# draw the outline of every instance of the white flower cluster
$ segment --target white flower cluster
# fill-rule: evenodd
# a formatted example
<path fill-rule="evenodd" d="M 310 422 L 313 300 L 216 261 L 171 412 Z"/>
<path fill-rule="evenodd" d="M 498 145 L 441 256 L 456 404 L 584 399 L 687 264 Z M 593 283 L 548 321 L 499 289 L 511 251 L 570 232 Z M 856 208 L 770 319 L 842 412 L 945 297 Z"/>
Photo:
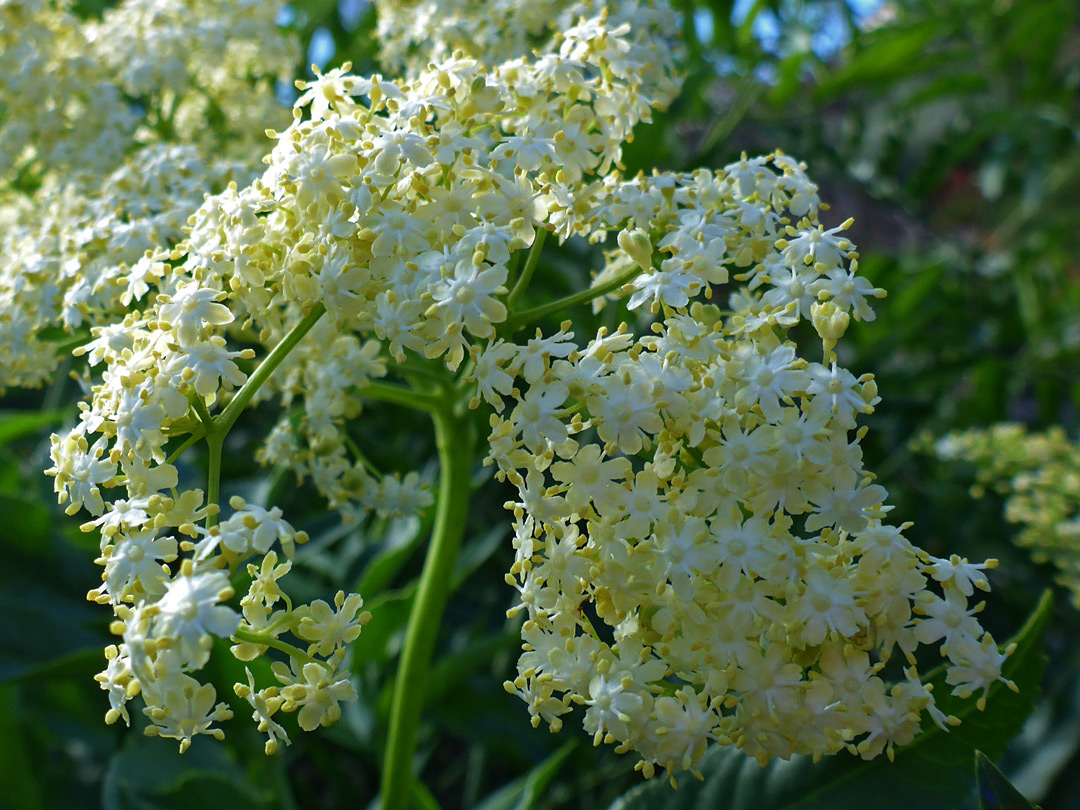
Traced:
<path fill-rule="evenodd" d="M 1080 447 L 1058 426 L 1043 432 L 1030 432 L 1022 424 L 1000 423 L 986 429 L 950 433 L 934 442 L 924 442 L 924 448 L 946 461 L 965 461 L 975 465 L 977 482 L 971 493 L 980 498 L 989 488 L 1005 498 L 1005 518 L 1021 527 L 1014 542 L 1030 551 L 1036 563 L 1051 563 L 1057 570 L 1057 581 L 1070 592 L 1074 604 L 1080 607 L 1080 458 Z"/>
<path fill-rule="evenodd" d="M 233 184 L 207 200 L 189 221 L 184 242 L 149 249 L 130 271 L 110 277 L 132 289 L 122 302 L 138 309 L 92 329 L 93 340 L 78 349 L 101 374 L 75 428 L 53 440 L 51 471 L 61 502 L 94 515 L 85 528 L 101 530 L 104 584 L 90 596 L 115 607 L 122 639 L 101 679 L 114 704 L 109 719 L 126 718 L 125 700 L 141 692 L 157 733 L 178 738 L 184 746 L 227 712 L 191 675 L 206 663 L 214 636 L 234 639 L 233 653 L 246 660 L 272 647 L 290 653 L 292 668 L 274 667 L 281 686 L 258 690 L 240 684 L 273 748 L 284 735 L 270 715 L 299 708 L 302 728 L 336 720 L 338 701 L 353 695 L 342 666 L 346 645 L 360 630 L 359 598 L 340 596 L 337 609 L 293 608 L 274 582 L 289 569 L 269 546 L 277 539 L 288 556 L 297 537 L 278 513 L 235 502 L 236 514 L 218 527 L 201 490 L 179 491 L 175 458 L 191 443 L 218 430 L 237 388 L 249 383 L 261 400 L 279 391 L 287 412 L 262 456 L 308 474 L 342 512 L 373 508 L 386 513 L 414 510 L 432 502 L 415 475 L 378 479 L 351 450 L 341 422 L 356 415 L 390 360 L 402 363 L 408 350 L 457 368 L 507 315 L 503 302 L 512 252 L 529 246 L 540 223 L 573 221 L 575 194 L 587 175 L 610 169 L 632 127 L 666 98 L 646 94 L 640 75 L 669 57 L 666 51 L 629 40 L 626 24 L 610 25 L 604 12 L 573 27 L 552 52 L 487 71 L 474 61 L 456 56 L 410 82 L 362 79 L 337 70 L 304 87 L 293 125 L 278 135 L 264 175 L 243 189 Z M 283 345 L 302 314 L 316 319 L 324 308 L 330 315 L 300 347 L 293 344 L 281 374 L 253 383 L 238 364 L 254 358 L 254 350 L 231 347 L 227 338 Z M 255 554 L 263 557 L 239 613 L 229 606 L 231 574 Z M 306 652 L 278 639 L 286 631 L 310 643 Z M 299 419 L 290 414 L 295 399 L 303 399 Z"/>
<path fill-rule="evenodd" d="M 105 366 L 89 405 L 83 404 L 80 423 L 63 436 L 52 436 L 53 467 L 47 471 L 70 515 L 84 509 L 93 517 L 82 529 L 100 532 L 104 583 L 88 597 L 113 607 L 118 617 L 112 628 L 124 641 L 108 650 L 109 666 L 98 677 L 112 704 L 106 720 L 129 719 L 126 702 L 140 693 L 152 724 L 147 732 L 180 740 L 183 751 L 195 734 L 222 734 L 211 725 L 230 716 L 225 704 L 214 705 L 214 688 L 191 677 L 208 662 L 215 638 L 234 639 L 233 654 L 247 662 L 273 648 L 289 653 L 293 668 L 274 665 L 279 684 L 256 691 L 242 683 L 239 690 L 253 702 L 256 719 L 269 736 L 268 752 L 287 737 L 272 715 L 300 708 L 299 723 L 306 731 L 338 720 L 338 701 L 355 696 L 344 665 L 347 648 L 366 619 L 359 596 L 339 594 L 334 611 L 321 601 L 295 609 L 277 581 L 290 570 L 291 562 L 277 563 L 276 542 L 288 558 L 306 537 L 283 520 L 279 508 L 266 509 L 232 498 L 233 515 L 216 526 L 217 504 L 206 504 L 202 489 L 177 490 L 180 476 L 172 461 L 188 445 L 212 429 L 205 407 L 248 379 L 234 361 L 252 358 L 252 350 L 230 351 L 218 332 L 234 318 L 217 291 L 182 282 L 171 295 L 159 293 L 144 317 L 136 312 L 115 327 L 95 327 L 96 339 L 82 349 L 92 366 Z M 227 603 L 233 595 L 231 579 L 252 558 L 246 569 L 253 580 L 236 613 Z M 305 651 L 279 640 L 286 631 L 309 643 Z M 192 437 L 167 458 L 169 440 L 188 434 Z"/>
<path fill-rule="evenodd" d="M 85 25 L 85 36 L 105 72 L 127 98 L 163 100 L 163 134 L 246 159 L 259 150 L 262 134 L 267 124 L 282 118 L 273 83 L 290 78 L 298 56 L 298 45 L 276 25 L 277 4 L 260 0 L 124 0 Z M 222 127 L 228 130 L 228 138 L 221 138 Z"/>
<path fill-rule="evenodd" d="M 672 66 L 681 58 L 681 41 L 674 35 L 675 13 L 668 3 L 643 0 L 628 0 L 615 4 L 594 0 L 552 0 L 541 4 L 517 0 L 376 0 L 380 54 L 382 62 L 415 77 L 433 63 L 442 63 L 457 52 L 488 67 L 557 47 L 560 38 L 583 18 L 595 18 L 604 13 L 621 41 L 613 44 L 621 52 L 611 60 L 613 68 L 638 72 L 644 85 L 656 88 L 669 97 L 677 93 L 680 80 Z M 657 46 L 663 44 L 670 57 L 658 60 L 653 57 Z M 663 43 L 657 41 L 657 33 L 663 37 Z"/>
<path fill-rule="evenodd" d="M 87 327 L 119 319 L 128 306 L 140 303 L 167 268 L 146 255 L 160 246 L 170 247 L 181 241 L 186 220 L 199 206 L 208 192 L 249 176 L 250 170 L 230 162 L 206 162 L 192 146 L 154 144 L 139 151 L 137 161 L 129 161 L 93 184 L 88 179 L 74 184 L 69 177 L 48 176 L 32 201 L 25 204 L 17 219 L 0 233 L 0 292 L 3 302 L 0 314 L 0 380 L 2 386 L 33 387 L 49 381 L 59 361 L 55 340 L 69 338 Z"/>
<path fill-rule="evenodd" d="M 88 41 L 83 24 L 72 11 L 73 3 L 50 0 L 4 0 L 0 5 L 0 69 L 6 77 L 0 88 L 0 172 L 6 180 L 28 172 L 31 160 L 49 166 L 101 173 L 116 166 L 138 123 L 138 115 L 125 104 L 121 91 L 101 69 L 100 58 Z"/>
<path fill-rule="evenodd" d="M 264 175 L 245 189 L 231 189 L 207 201 L 194 220 L 180 272 L 226 293 L 236 316 L 272 346 L 296 320 L 297 309 L 319 301 L 332 317 L 288 361 L 289 371 L 273 379 L 259 396 L 280 389 L 287 405 L 302 400 L 303 419 L 284 417 L 261 455 L 265 462 L 287 465 L 311 480 L 347 518 L 372 507 L 384 513 L 407 512 L 432 502 L 416 475 L 379 478 L 353 449 L 340 424 L 360 413 L 362 398 L 374 395 L 368 380 L 385 376 L 389 359 L 401 373 L 409 352 L 443 360 L 454 371 L 508 315 L 504 301 L 514 253 L 532 245 L 536 229 L 559 226 L 563 235 L 587 229 L 574 212 L 593 175 L 610 171 L 633 127 L 671 98 L 674 79 L 657 89 L 644 80 L 657 72 L 673 77 L 674 65 L 666 44 L 673 15 L 651 14 L 651 28 L 634 31 L 602 10 L 591 18 L 580 17 L 548 51 L 488 68 L 458 53 L 409 81 L 356 77 L 339 68 L 302 85 L 293 125 L 278 135 Z"/>
<path fill-rule="evenodd" d="M 584 727 L 600 741 L 638 752 L 646 776 L 658 765 L 672 772 L 693 768 L 711 741 L 736 745 L 763 763 L 773 756 L 829 755 L 846 748 L 868 759 L 914 739 L 924 710 L 943 726 L 950 723 L 918 676 L 914 654 L 919 645 L 940 645 L 955 694 L 966 696 L 1001 680 L 1002 654 L 974 617 L 982 605 L 969 603 L 974 588 L 989 589 L 981 565 L 929 557 L 886 521 L 886 492 L 863 467 L 856 420 L 878 401 L 875 383 L 839 367 L 831 348 L 853 318 L 871 320 L 867 298 L 884 294 L 857 275 L 856 253 L 840 231 L 819 226 L 816 190 L 797 163 L 779 154 L 710 171 L 607 183 L 584 218 L 592 229 L 622 229 L 610 260 L 643 270 L 625 289 L 629 308 L 650 307 L 661 319 L 641 338 L 624 328 L 578 343 L 569 327 L 519 346 L 495 341 L 479 360 L 481 394 L 502 414 L 492 418 L 491 459 L 515 487 L 516 562 L 508 579 L 520 593 L 512 613 L 527 612 L 517 678 L 505 686 L 528 703 L 535 722 L 545 721 L 556 731 L 574 706 L 584 706 Z M 787 333 L 803 319 L 811 320 L 826 346 L 826 364 L 804 360 Z M 729 280 L 729 270 L 748 284 L 730 294 L 730 312 L 696 300 Z M 896 647 L 907 657 L 906 680 L 890 685 L 879 673 Z"/>
<path fill-rule="evenodd" d="M 239 684 L 272 751 L 286 736 L 272 715 L 296 710 L 303 729 L 336 721 L 339 701 L 355 697 L 344 666 L 346 651 L 367 616 L 357 595 L 295 608 L 277 583 L 292 563 L 277 564 L 276 542 L 288 558 L 305 536 L 293 530 L 276 508 L 268 510 L 233 499 L 233 516 L 216 526 L 217 507 L 198 489 L 180 490 L 175 460 L 183 450 L 212 429 L 205 409 L 248 379 L 236 363 L 255 357 L 251 349 L 230 350 L 221 328 L 235 320 L 219 292 L 172 272 L 190 218 L 208 195 L 253 178 L 252 145 L 265 123 L 288 119 L 274 99 L 273 80 L 290 72 L 296 45 L 275 26 L 273 4 L 212 0 L 126 0 L 94 21 L 77 18 L 67 2 L 0 2 L 0 65 L 11 78 L 0 90 L 0 223 L 0 385 L 39 385 L 56 369 L 56 339 L 85 343 L 76 352 L 104 371 L 76 427 L 51 441 L 56 489 L 71 515 L 84 508 L 92 517 L 82 528 L 100 532 L 103 582 L 89 597 L 114 608 L 120 644 L 107 649 L 108 667 L 97 677 L 110 697 L 107 721 L 129 720 L 128 701 L 141 694 L 152 733 L 177 739 L 184 750 L 196 734 L 222 735 L 213 725 L 231 715 L 212 687 L 192 677 L 207 663 L 215 638 L 234 639 L 233 654 L 248 661 L 273 647 L 288 654 L 292 667 L 275 664 L 276 684 L 256 691 L 253 683 Z M 235 609 L 231 579 L 246 569 L 254 581 Z M 287 632 L 306 643 L 303 650 L 281 639 Z"/>
<path fill-rule="evenodd" d="M 13 0 L 0 4 L 0 69 L 8 77 L 0 88 L 0 309 L 0 386 L 37 386 L 49 379 L 57 364 L 57 345 L 85 327 L 120 320 L 128 307 L 146 294 L 159 266 L 145 257 L 148 251 L 175 246 L 183 237 L 183 226 L 208 193 L 220 191 L 233 181 L 247 184 L 253 175 L 252 146 L 263 125 L 287 116 L 276 104 L 271 83 L 291 67 L 295 46 L 274 26 L 272 5 L 218 0 L 174 0 L 166 3 L 129 0 L 110 9 L 101 20 L 80 21 L 65 2 Z"/>
<path fill-rule="evenodd" d="M 79 350 L 102 372 L 75 428 L 52 442 L 56 490 L 71 512 L 87 509 L 101 534 L 105 584 L 91 595 L 114 606 L 122 639 L 100 679 L 114 703 L 109 719 L 126 718 L 126 701 L 141 690 L 156 732 L 188 742 L 228 713 L 191 675 L 206 663 L 214 638 L 230 638 L 243 661 L 275 648 L 291 658 L 274 666 L 278 687 L 238 684 L 272 750 L 286 738 L 275 713 L 296 710 L 303 729 L 336 720 L 340 701 L 354 696 L 342 662 L 366 617 L 356 594 L 295 609 L 278 585 L 294 543 L 304 540 L 273 510 L 232 500 L 234 514 L 221 525 L 201 490 L 177 491 L 176 456 L 202 437 L 213 447 L 248 402 L 278 400 L 284 410 L 260 457 L 309 477 L 342 514 L 410 512 L 432 503 L 417 475 L 379 476 L 345 430 L 368 400 L 427 405 L 467 384 L 493 408 L 490 458 L 517 488 L 514 582 L 527 617 L 519 676 L 507 686 L 554 728 L 578 704 L 595 739 L 638 751 L 643 771 L 692 769 L 709 742 L 735 743 L 759 759 L 851 749 L 868 758 L 913 739 L 923 712 L 946 724 L 914 665 L 918 645 L 940 644 L 956 694 L 986 693 L 1006 658 L 974 619 L 973 589 L 988 587 L 980 565 L 930 558 L 886 523 L 885 492 L 863 468 L 856 419 L 877 403 L 876 385 L 839 367 L 833 347 L 854 320 L 872 320 L 868 299 L 884 294 L 858 275 L 857 257 L 843 230 L 820 224 L 818 191 L 797 162 L 781 154 L 742 160 L 723 170 L 623 178 L 618 170 L 622 144 L 677 92 L 674 14 L 665 2 L 606 5 L 591 1 L 556 5 L 542 21 L 541 4 L 442 2 L 385 7 L 388 55 L 409 67 L 406 80 L 353 76 L 346 65 L 302 85 L 291 126 L 278 133 L 261 178 L 219 189 L 191 217 L 179 243 L 172 231 L 140 260 L 102 276 L 129 313 L 109 319 L 89 317 L 106 306 L 54 296 L 92 325 L 93 340 Z M 537 315 L 514 310 L 547 233 L 596 241 L 617 233 L 606 264 L 580 301 L 621 294 L 652 330 L 639 337 L 624 326 L 579 344 L 569 328 L 515 343 L 516 329 Z M 113 63 L 129 93 L 210 80 L 167 38 L 160 65 Z M 788 333 L 807 320 L 825 345 L 823 363 L 804 360 Z M 173 19 L 174 6 L 128 2 L 131 26 Z M 897 645 L 910 663 L 905 680 L 890 685 L 878 674 Z M 252 584 L 235 611 L 230 580 L 250 557 Z M 706 301 L 732 280 L 743 282 L 724 311 Z M 258 346 L 272 375 L 245 371 Z M 209 23 L 199 35 L 219 44 L 222 28 Z M 303 650 L 278 638 L 286 632 L 309 644 Z M 501 31 L 488 43 L 485 18 Z"/>

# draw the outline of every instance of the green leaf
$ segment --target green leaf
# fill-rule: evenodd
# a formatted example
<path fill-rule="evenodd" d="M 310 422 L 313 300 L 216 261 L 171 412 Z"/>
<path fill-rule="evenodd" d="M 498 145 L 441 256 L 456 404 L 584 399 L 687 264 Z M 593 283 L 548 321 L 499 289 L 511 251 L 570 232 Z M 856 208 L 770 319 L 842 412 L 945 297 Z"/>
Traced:
<path fill-rule="evenodd" d="M 498 653 L 513 650 L 519 646 L 521 641 L 520 635 L 517 631 L 498 635 L 486 635 L 470 642 L 465 648 L 443 656 L 433 666 L 425 684 L 425 702 L 432 703 L 445 696 L 453 693 L 465 678 L 485 666 L 490 667 L 493 659 Z"/>
<path fill-rule="evenodd" d="M 531 810 L 559 769 L 576 745 L 576 741 L 570 741 L 558 749 L 524 776 L 512 782 L 490 795 L 475 810 Z"/>
<path fill-rule="evenodd" d="M 872 807 L 876 810 L 944 809 L 977 808 L 974 771 L 975 748 L 999 757 L 1009 740 L 1020 731 L 1035 702 L 1046 663 L 1041 641 L 1053 601 L 1048 590 L 1012 642 L 1018 646 L 1003 667 L 1003 676 L 1015 682 L 1020 691 L 1016 694 L 998 682 L 990 690 L 985 711 L 979 712 L 974 699 L 962 700 L 948 694 L 944 666 L 930 672 L 925 681 L 932 684 L 940 710 L 961 718 L 961 725 L 944 733 L 926 718 L 921 735 L 911 744 L 898 750 L 892 764 L 884 756 L 865 762 L 844 753 L 815 764 L 809 757 L 795 757 L 786 762 L 774 759 L 765 768 L 731 747 L 714 746 L 699 763 L 705 781 L 698 782 L 686 775 L 680 777 L 678 790 L 672 790 L 665 779 L 659 778 L 631 789 L 611 805 L 610 810 L 673 810 L 703 806 L 720 810 L 829 810 L 840 807 Z"/>
<path fill-rule="evenodd" d="M 428 509 L 422 520 L 415 517 L 389 522 L 383 536 L 384 546 L 365 567 L 363 573 L 353 590 L 368 599 L 385 590 L 408 562 L 419 546 L 421 542 L 430 532 L 434 510 Z"/>
<path fill-rule="evenodd" d="M 39 499 L 25 495 L 0 492 L 0 513 L 4 519 L 3 539 L 12 546 L 16 546 L 31 553 L 46 554 L 55 553 L 47 539 L 52 522 L 49 509 L 44 506 Z"/>
<path fill-rule="evenodd" d="M 405 630 L 416 592 L 416 582 L 404 588 L 381 593 L 364 606 L 373 616 L 352 645 L 354 665 L 354 671 L 372 663 L 382 663 L 388 661 L 400 652 Z"/>
<path fill-rule="evenodd" d="M 905 27 L 896 26 L 884 27 L 874 32 L 875 36 L 868 38 L 863 47 L 834 72 L 822 80 L 813 93 L 814 100 L 824 102 L 847 91 L 868 88 L 879 91 L 905 77 L 928 74 L 932 68 L 950 60 L 951 55 L 941 51 L 929 53 L 928 46 L 944 37 L 942 21 L 935 19 L 925 19 Z"/>
<path fill-rule="evenodd" d="M 414 580 L 403 588 L 379 593 L 365 606 L 372 615 L 372 619 L 352 646 L 354 657 L 354 671 L 367 664 L 386 661 L 399 653 L 419 582 Z M 457 561 L 453 576 L 452 590 L 459 588 L 497 549 L 506 535 L 502 526 L 495 528 L 475 542 L 468 544 L 462 551 Z"/>
<path fill-rule="evenodd" d="M 101 651 L 103 634 L 92 625 L 99 615 L 85 600 L 76 599 L 30 581 L 18 592 L 9 589 L 0 591 L 0 612 L 6 618 L 0 628 L 0 684 L 13 680 L 59 675 L 84 667 L 94 658 L 103 665 L 104 659 Z"/>
<path fill-rule="evenodd" d="M 12 802 L 8 806 L 20 808 L 24 810 L 41 810 L 44 805 L 35 775 L 36 770 L 28 757 L 22 729 L 19 722 L 19 695 L 15 687 L 9 685 L 0 687 L 0 759 L 3 763 L 3 793 L 5 802 Z"/>
<path fill-rule="evenodd" d="M 42 411 L 12 411 L 6 410 L 0 413 L 0 446 L 4 445 L 24 436 L 33 434 L 45 428 L 55 425 L 67 417 L 68 412 L 64 410 Z"/>
<path fill-rule="evenodd" d="M 102 801 L 105 810 L 144 810 L 148 808 L 199 808 L 203 810 L 232 810 L 239 807 L 254 810 L 270 807 L 273 798 L 270 789 L 253 785 L 237 765 L 229 760 L 220 744 L 209 738 L 196 740 L 183 756 L 177 755 L 174 741 L 148 738 L 132 734 L 124 747 L 113 756 L 103 782 Z"/>
<path fill-rule="evenodd" d="M 976 751 L 976 774 L 981 810 L 1037 810 L 1034 806 L 1022 795 L 983 752 Z"/>

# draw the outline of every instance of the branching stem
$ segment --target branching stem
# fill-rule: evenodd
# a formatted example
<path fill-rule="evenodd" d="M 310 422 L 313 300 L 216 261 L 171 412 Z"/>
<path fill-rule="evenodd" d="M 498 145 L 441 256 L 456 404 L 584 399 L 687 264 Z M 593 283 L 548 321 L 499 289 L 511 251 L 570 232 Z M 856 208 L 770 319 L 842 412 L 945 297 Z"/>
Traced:
<path fill-rule="evenodd" d="M 634 279 L 642 272 L 641 268 L 636 266 L 605 283 L 513 315 L 501 325 L 500 332 L 506 335 L 510 335 L 528 324 L 548 316 L 584 303 L 619 289 Z"/>

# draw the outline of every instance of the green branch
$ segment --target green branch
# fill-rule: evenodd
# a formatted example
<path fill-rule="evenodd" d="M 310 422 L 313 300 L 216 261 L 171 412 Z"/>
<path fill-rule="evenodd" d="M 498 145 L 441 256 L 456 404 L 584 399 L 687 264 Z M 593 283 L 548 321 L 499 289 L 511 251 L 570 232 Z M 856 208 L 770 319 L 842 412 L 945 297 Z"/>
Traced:
<path fill-rule="evenodd" d="M 233 397 L 224 410 L 215 418 L 212 432 L 222 435 L 228 432 L 241 413 L 248 405 L 255 394 L 301 340 L 319 320 L 326 311 L 324 306 L 320 303 L 314 306 L 307 316 L 291 329 L 288 333 L 263 360 L 251 376 Z"/>
<path fill-rule="evenodd" d="M 220 508 L 220 493 L 221 461 L 224 436 L 220 434 L 207 432 L 206 437 L 208 448 L 208 487 L 207 496 L 208 506 L 212 504 Z M 207 529 L 214 527 L 217 523 L 217 512 L 211 512 L 206 516 L 205 525 Z"/>
<path fill-rule="evenodd" d="M 501 325 L 500 331 L 507 335 L 512 334 L 528 324 L 558 312 L 587 302 L 619 289 L 637 277 L 643 271 L 636 265 L 629 270 L 604 283 L 514 315 Z"/>
<path fill-rule="evenodd" d="M 202 432 L 195 432 L 186 439 L 166 460 L 166 464 L 172 464 L 189 448 L 200 439 L 204 437 Z"/>
<path fill-rule="evenodd" d="M 431 413 L 435 412 L 439 408 L 441 400 L 437 396 L 397 384 L 371 381 L 368 386 L 357 389 L 357 393 L 363 398 L 373 399 Z"/>
<path fill-rule="evenodd" d="M 333 666 L 327 662 L 314 658 L 295 646 L 279 640 L 267 634 L 256 633 L 239 628 L 233 633 L 232 638 L 244 642 L 273 648 L 285 653 L 291 657 L 307 663 L 316 663 L 333 672 Z"/>
<path fill-rule="evenodd" d="M 527 288 L 538 264 L 543 245 L 548 232 L 544 229 L 536 229 L 534 240 L 529 252 L 525 266 L 508 296 L 506 303 L 507 309 L 510 310 Z"/>

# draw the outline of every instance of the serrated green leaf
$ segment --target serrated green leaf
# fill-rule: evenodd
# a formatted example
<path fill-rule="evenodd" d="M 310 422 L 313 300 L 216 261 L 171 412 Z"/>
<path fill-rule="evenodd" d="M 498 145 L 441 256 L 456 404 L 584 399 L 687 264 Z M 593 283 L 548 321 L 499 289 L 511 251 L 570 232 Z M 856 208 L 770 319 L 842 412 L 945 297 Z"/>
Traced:
<path fill-rule="evenodd" d="M 1012 784 L 983 752 L 976 751 L 976 776 L 981 810 L 1036 810 L 1035 806 L 1030 803 Z"/>
<path fill-rule="evenodd" d="M 1015 682 L 1020 691 L 1016 694 L 998 682 L 991 688 L 985 711 L 978 712 L 973 699 L 963 701 L 947 693 L 944 667 L 928 672 L 926 681 L 934 685 L 939 708 L 962 719 L 961 726 L 944 733 L 927 718 L 922 734 L 910 745 L 898 750 L 892 764 L 884 756 L 867 762 L 843 753 L 816 764 L 808 757 L 795 757 L 786 762 L 775 759 L 763 767 L 733 748 L 714 746 L 699 764 L 704 780 L 699 782 L 684 774 L 674 791 L 662 777 L 633 788 L 613 803 L 609 810 L 676 810 L 705 807 L 721 810 L 833 810 L 840 807 L 873 807 L 877 810 L 919 810 L 977 808 L 974 771 L 975 748 L 1000 755 L 1008 741 L 1018 733 L 1034 705 L 1047 661 L 1040 645 L 1053 603 L 1049 590 L 1012 641 L 1017 648 L 1003 667 L 1003 676 Z"/>

